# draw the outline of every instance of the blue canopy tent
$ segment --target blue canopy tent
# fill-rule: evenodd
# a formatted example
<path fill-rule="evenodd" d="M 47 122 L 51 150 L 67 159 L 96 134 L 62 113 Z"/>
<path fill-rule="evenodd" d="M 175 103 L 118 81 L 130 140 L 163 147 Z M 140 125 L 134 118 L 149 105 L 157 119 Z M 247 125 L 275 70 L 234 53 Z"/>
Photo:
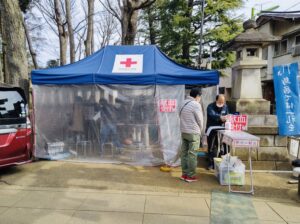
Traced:
<path fill-rule="evenodd" d="M 36 137 L 36 145 L 35 156 L 42 158 L 88 160 L 134 163 L 145 165 L 154 165 L 164 163 L 174 165 L 177 160 L 180 143 L 179 120 L 177 111 L 184 98 L 185 90 L 185 85 L 217 85 L 219 81 L 219 72 L 214 70 L 200 70 L 188 68 L 178 64 L 171 60 L 155 46 L 107 46 L 90 56 L 76 63 L 55 68 L 32 71 L 31 77 L 33 85 Z"/>
<path fill-rule="evenodd" d="M 50 69 L 36 70 L 32 71 L 32 83 L 37 85 L 46 84 L 121 84 L 144 85 L 150 85 L 154 84 L 161 85 L 178 85 L 182 84 L 213 85 L 217 85 L 219 81 L 219 75 L 217 70 L 209 70 L 205 71 L 188 68 L 180 65 L 171 60 L 155 46 L 149 45 L 151 46 L 107 46 L 90 56 L 78 62 L 64 66 Z M 143 66 L 142 73 L 115 73 L 113 71 L 114 64 L 116 55 L 143 55 Z"/>

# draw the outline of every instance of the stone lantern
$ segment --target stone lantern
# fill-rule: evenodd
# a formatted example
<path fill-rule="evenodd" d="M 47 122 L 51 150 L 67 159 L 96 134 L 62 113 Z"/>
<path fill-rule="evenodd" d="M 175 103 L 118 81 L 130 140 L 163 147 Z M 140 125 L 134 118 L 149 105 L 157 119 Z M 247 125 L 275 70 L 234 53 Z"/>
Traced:
<path fill-rule="evenodd" d="M 270 114 L 270 102 L 262 98 L 261 75 L 261 69 L 267 65 L 267 60 L 262 59 L 262 48 L 281 39 L 266 33 L 259 32 L 256 28 L 256 22 L 252 20 L 247 20 L 243 25 L 245 31 L 232 40 L 228 45 L 228 49 L 231 50 L 236 51 L 236 61 L 232 67 L 232 100 L 228 102 L 232 110 L 248 114 Z"/>
<path fill-rule="evenodd" d="M 248 132 L 257 136 L 260 137 L 260 147 L 256 151 L 252 151 L 251 155 L 253 160 L 257 160 L 257 165 L 261 165 L 264 169 L 275 169 L 280 166 L 290 166 L 289 162 L 289 157 L 287 147 L 287 138 L 278 135 L 278 127 L 276 115 L 270 115 L 270 102 L 262 98 L 261 69 L 267 66 L 267 60 L 264 60 L 262 53 L 262 49 L 272 43 L 280 41 L 280 38 L 261 32 L 256 29 L 256 23 L 252 20 L 248 20 L 243 25 L 245 31 L 232 40 L 228 45 L 228 49 L 236 52 L 236 61 L 232 67 L 232 99 L 227 102 L 231 111 L 237 111 L 248 116 Z M 234 154 L 243 160 L 247 160 L 248 156 L 247 150 L 244 151 L 240 149 Z"/>

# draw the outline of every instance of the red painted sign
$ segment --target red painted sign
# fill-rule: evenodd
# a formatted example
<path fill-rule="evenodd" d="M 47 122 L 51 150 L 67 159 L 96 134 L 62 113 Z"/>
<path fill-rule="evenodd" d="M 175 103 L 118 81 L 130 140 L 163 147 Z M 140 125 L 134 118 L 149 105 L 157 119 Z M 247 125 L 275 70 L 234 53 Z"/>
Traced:
<path fill-rule="evenodd" d="M 160 99 L 159 102 L 158 107 L 159 105 L 159 111 L 162 112 L 176 112 L 177 110 L 177 100 L 175 99 Z"/>
<path fill-rule="evenodd" d="M 127 66 L 127 68 L 130 67 L 131 67 L 131 65 L 137 64 L 137 61 L 132 61 L 132 59 L 130 58 L 126 58 L 126 61 L 121 61 L 120 64 L 124 64 L 126 68 Z"/>
<path fill-rule="evenodd" d="M 228 118 L 231 124 L 231 130 L 236 131 L 243 131 L 247 130 L 248 124 L 248 116 L 246 115 L 228 115 Z"/>
<path fill-rule="evenodd" d="M 131 73 L 129 74 L 135 73 L 139 74 L 143 73 L 143 54 L 123 54 L 121 55 L 117 54 L 116 56 L 115 54 L 115 59 L 112 71 L 112 73 L 123 73 L 121 74 L 127 73 Z"/>

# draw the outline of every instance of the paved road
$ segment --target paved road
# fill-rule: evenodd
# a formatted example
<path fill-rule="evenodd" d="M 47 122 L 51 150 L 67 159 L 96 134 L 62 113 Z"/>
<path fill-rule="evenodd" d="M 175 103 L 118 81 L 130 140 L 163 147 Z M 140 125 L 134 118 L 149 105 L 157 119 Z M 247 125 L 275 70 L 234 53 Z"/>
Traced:
<path fill-rule="evenodd" d="M 169 173 L 163 173 L 154 167 L 135 167 L 124 165 L 94 164 L 47 161 L 43 161 L 0 171 L 0 224 L 35 224 L 39 223 L 46 224 L 100 223 L 149 224 L 205 223 L 209 223 L 211 197 L 211 190 L 227 191 L 226 187 L 220 186 L 213 175 L 202 169 L 198 170 L 200 182 L 188 184 L 179 180 L 180 169 L 175 169 Z M 300 223 L 300 206 L 297 195 L 296 185 L 289 185 L 285 182 L 289 179 L 289 175 L 280 175 L 255 173 L 255 179 L 256 193 L 252 200 L 257 216 L 261 223 L 294 223 Z"/>

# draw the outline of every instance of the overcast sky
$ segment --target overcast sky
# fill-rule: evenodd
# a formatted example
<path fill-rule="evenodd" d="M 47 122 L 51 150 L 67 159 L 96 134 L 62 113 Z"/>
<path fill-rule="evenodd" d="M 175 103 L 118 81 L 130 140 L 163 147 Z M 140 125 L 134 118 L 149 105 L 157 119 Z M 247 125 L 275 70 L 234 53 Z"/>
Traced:
<path fill-rule="evenodd" d="M 267 0 L 244 0 L 245 4 L 243 8 L 240 10 L 238 10 L 238 13 L 244 14 L 246 18 L 244 19 L 247 19 L 251 17 L 251 8 L 254 7 L 256 12 L 258 12 L 262 10 L 266 10 L 270 8 L 275 6 L 279 6 L 280 7 L 273 11 L 300 11 L 300 1 L 298 0 L 271 0 L 273 1 Z"/>
<path fill-rule="evenodd" d="M 240 15 L 246 20 L 251 17 L 251 8 L 254 7 L 256 13 L 262 10 L 266 10 L 270 8 L 276 6 L 280 6 L 274 11 L 300 11 L 300 0 L 248 0 L 244 0 L 244 7 L 236 11 L 236 15 Z M 51 59 L 55 59 L 59 58 L 59 54 L 58 41 L 57 37 L 53 34 L 51 30 L 45 29 L 42 35 L 46 38 L 44 46 L 37 51 L 39 64 L 41 66 L 45 66 L 47 61 Z M 97 3 L 95 9 L 96 11 L 100 4 Z"/>

